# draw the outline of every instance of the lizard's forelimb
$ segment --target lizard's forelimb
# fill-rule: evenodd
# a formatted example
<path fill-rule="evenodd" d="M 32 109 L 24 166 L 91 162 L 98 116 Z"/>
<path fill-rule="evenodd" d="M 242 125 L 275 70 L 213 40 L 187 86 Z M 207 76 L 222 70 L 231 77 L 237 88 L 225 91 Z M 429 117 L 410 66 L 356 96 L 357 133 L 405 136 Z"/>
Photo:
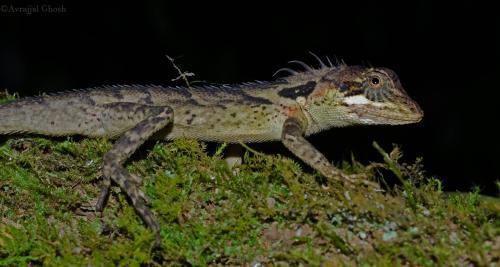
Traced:
<path fill-rule="evenodd" d="M 134 207 L 140 216 L 155 234 L 155 246 L 159 246 L 161 241 L 160 234 L 160 229 L 158 221 L 146 206 L 143 192 L 138 189 L 139 178 L 129 173 L 122 165 L 138 147 L 142 145 L 151 135 L 163 128 L 173 121 L 173 111 L 170 107 L 148 106 L 141 107 L 148 110 L 151 115 L 123 134 L 114 144 L 112 149 L 104 155 L 103 162 L 103 172 L 104 176 L 102 188 L 102 191 L 97 202 L 96 209 L 101 211 L 104 206 L 109 192 L 110 180 L 114 181 L 127 195 L 130 199 Z"/>
<path fill-rule="evenodd" d="M 284 122 L 281 141 L 292 153 L 326 177 L 341 181 L 353 182 L 353 180 L 346 175 L 340 170 L 333 166 L 321 152 L 320 152 L 303 137 L 305 127 L 302 124 L 297 118 L 291 117 Z"/>
<path fill-rule="evenodd" d="M 380 189 L 378 184 L 365 179 L 367 177 L 363 174 L 359 175 L 348 175 L 331 164 L 326 157 L 303 137 L 305 127 L 303 125 L 300 120 L 294 117 L 286 119 L 283 126 L 281 142 L 296 156 L 328 178 L 343 182 L 346 182 L 353 186 L 356 183 L 360 183 L 373 188 Z"/>

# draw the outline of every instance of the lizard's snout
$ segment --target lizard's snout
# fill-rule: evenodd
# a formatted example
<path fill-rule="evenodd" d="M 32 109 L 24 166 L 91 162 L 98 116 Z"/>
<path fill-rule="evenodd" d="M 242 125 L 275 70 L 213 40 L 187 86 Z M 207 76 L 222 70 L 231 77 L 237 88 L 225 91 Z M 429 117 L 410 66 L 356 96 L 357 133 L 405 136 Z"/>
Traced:
<path fill-rule="evenodd" d="M 415 118 L 415 122 L 419 122 L 423 119 L 424 115 L 424 113 L 420 106 L 415 102 L 414 101 L 410 107 L 410 108 L 413 113 Z"/>

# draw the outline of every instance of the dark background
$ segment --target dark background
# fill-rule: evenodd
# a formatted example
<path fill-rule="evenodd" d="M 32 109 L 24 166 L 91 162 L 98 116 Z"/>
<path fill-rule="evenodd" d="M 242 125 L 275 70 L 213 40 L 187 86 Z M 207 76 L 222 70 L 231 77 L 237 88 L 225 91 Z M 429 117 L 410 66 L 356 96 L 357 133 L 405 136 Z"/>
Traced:
<path fill-rule="evenodd" d="M 417 125 L 390 127 L 381 126 L 335 129 L 309 138 L 330 159 L 337 162 L 350 156 L 351 151 L 361 162 L 380 161 L 380 157 L 371 146 L 373 139 L 389 150 L 393 142 L 401 145 L 405 154 L 404 160 L 409 162 L 422 155 L 427 173 L 444 180 L 446 190 L 467 190 L 478 184 L 485 193 L 495 194 L 494 181 L 500 179 L 498 129 L 500 86 L 500 26 L 497 9 L 477 1 L 455 1 L 448 3 L 434 1 L 398 2 L 394 3 L 313 1 L 285 2 L 271 6 L 270 2 L 260 5 L 243 3 L 219 4 L 215 1 L 200 3 L 176 3 L 150 0 L 139 3 L 104 4 L 38 3 L 0 2 L 2 8 L 38 6 L 40 12 L 0 12 L 0 87 L 24 96 L 53 91 L 120 83 L 142 83 L 175 84 L 170 80 L 178 75 L 164 55 L 173 56 L 182 69 L 196 73 L 195 79 L 209 82 L 232 83 L 256 80 L 269 80 L 274 71 L 287 65 L 287 61 L 297 59 L 316 64 L 308 50 L 323 56 L 338 57 L 348 63 L 390 67 L 398 73 L 407 91 L 425 110 L 425 120 Z M 64 7 L 65 11 L 53 13 L 42 11 L 43 6 Z M 279 145 L 267 150 L 285 152 Z"/>

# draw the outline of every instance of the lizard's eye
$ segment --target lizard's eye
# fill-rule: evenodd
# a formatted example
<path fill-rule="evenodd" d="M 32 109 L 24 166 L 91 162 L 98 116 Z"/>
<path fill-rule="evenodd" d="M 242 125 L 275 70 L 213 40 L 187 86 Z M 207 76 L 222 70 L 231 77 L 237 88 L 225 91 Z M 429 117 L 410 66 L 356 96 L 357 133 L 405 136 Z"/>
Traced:
<path fill-rule="evenodd" d="M 382 85 L 382 79 L 380 77 L 376 76 L 373 76 L 369 78 L 369 82 L 371 87 L 375 89 L 380 88 Z"/>

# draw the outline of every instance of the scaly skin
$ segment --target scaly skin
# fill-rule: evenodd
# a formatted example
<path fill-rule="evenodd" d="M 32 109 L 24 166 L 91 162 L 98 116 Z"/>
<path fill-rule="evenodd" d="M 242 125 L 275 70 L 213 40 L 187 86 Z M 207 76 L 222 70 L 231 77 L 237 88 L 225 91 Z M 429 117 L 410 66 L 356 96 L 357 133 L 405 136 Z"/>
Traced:
<path fill-rule="evenodd" d="M 104 157 L 102 191 L 97 203 L 97 211 L 104 208 L 112 180 L 127 194 L 139 215 L 156 234 L 156 245 L 160 245 L 159 223 L 145 204 L 146 197 L 138 188 L 141 179 L 127 172 L 122 165 L 139 146 L 152 136 L 169 140 L 181 137 L 195 138 L 202 140 L 234 143 L 241 142 L 257 142 L 281 140 L 286 147 L 298 157 L 328 178 L 354 183 L 354 178 L 346 175 L 336 168 L 303 137 L 331 128 L 364 124 L 405 124 L 419 122 L 424 115 L 416 102 L 410 99 L 403 89 L 395 72 L 384 68 L 365 68 L 357 66 L 327 66 L 319 60 L 322 68 L 312 69 L 305 65 L 307 71 L 297 72 L 287 69 L 293 75 L 270 82 L 255 82 L 232 85 L 193 87 L 164 87 L 152 85 L 120 85 L 65 92 L 53 95 L 25 98 L 0 106 L 0 134 L 23 133 L 34 133 L 52 136 L 79 135 L 98 137 L 118 138 L 113 147 Z"/>

